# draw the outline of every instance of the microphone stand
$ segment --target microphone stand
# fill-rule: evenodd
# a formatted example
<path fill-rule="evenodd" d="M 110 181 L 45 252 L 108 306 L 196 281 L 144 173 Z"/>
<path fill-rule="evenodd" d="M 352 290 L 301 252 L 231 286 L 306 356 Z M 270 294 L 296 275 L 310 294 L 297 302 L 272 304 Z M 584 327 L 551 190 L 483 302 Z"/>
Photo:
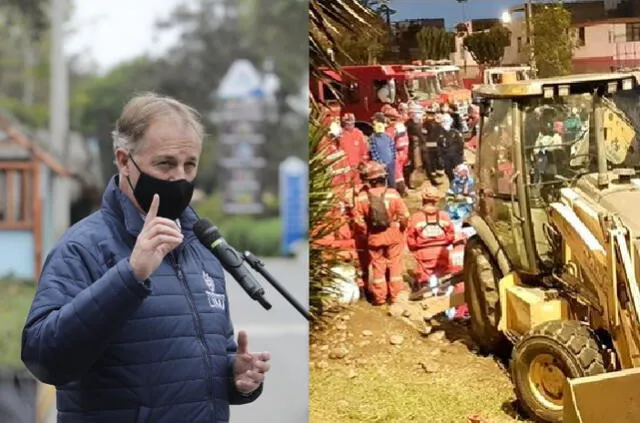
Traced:
<path fill-rule="evenodd" d="M 308 320 L 312 319 L 309 313 L 279 282 L 278 282 L 265 267 L 263 262 L 249 251 L 245 251 L 243 255 L 247 263 L 255 270 L 259 273 L 300 313 Z M 266 302 L 261 296 L 260 298 Z M 258 300 L 261 304 L 260 300 Z M 268 309 L 270 308 L 270 304 Z"/>

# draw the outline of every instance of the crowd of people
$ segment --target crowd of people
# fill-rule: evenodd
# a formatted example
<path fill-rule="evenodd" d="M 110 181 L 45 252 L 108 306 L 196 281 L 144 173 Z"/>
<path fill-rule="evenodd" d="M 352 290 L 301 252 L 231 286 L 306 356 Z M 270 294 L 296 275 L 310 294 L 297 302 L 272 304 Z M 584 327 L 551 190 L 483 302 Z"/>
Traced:
<path fill-rule="evenodd" d="M 451 272 L 450 254 L 454 246 L 462 241 L 457 225 L 471 210 L 475 201 L 474 192 L 474 180 L 464 159 L 465 138 L 462 132 L 463 126 L 473 128 L 477 122 L 477 109 L 473 109 L 471 115 L 464 125 L 452 106 L 446 105 L 437 110 L 426 110 L 420 104 L 399 104 L 397 109 L 387 105 L 372 117 L 373 132 L 368 138 L 355 125 L 355 116 L 346 112 L 339 120 L 331 118 L 325 122 L 330 128 L 320 147 L 332 175 L 332 194 L 338 197 L 337 205 L 330 215 L 338 222 L 337 228 L 316 242 L 337 249 L 342 260 L 357 269 L 356 278 L 362 294 L 374 305 L 398 302 L 401 293 L 407 289 L 403 276 L 405 270 L 403 255 L 408 250 L 414 256 L 417 266 L 413 276 L 412 290 L 425 290 L 434 275 L 439 277 Z M 412 214 L 404 202 L 410 191 L 420 189 L 421 207 Z M 429 181 L 425 188 L 412 185 L 410 176 L 412 172 L 422 170 Z M 445 174 L 448 181 L 449 191 L 439 189 Z M 441 199 L 447 199 L 443 207 Z"/>

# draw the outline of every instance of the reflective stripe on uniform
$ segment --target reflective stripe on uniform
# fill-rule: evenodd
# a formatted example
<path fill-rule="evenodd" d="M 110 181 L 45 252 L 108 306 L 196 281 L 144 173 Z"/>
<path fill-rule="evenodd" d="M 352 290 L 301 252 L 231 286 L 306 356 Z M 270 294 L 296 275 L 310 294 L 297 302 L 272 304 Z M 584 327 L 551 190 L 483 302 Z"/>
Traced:
<path fill-rule="evenodd" d="M 377 285 L 386 283 L 386 279 L 384 278 L 376 278 L 378 279 L 373 279 L 372 283 Z"/>
<path fill-rule="evenodd" d="M 339 159 L 347 155 L 342 151 L 337 151 L 337 152 L 330 154 L 326 156 L 326 159 L 329 160 Z"/>
<path fill-rule="evenodd" d="M 433 148 L 437 147 L 437 142 L 428 142 L 424 144 L 427 145 L 425 146 L 429 148 Z"/>
<path fill-rule="evenodd" d="M 402 282 L 404 281 L 402 276 L 395 276 L 390 278 L 390 282 Z"/>

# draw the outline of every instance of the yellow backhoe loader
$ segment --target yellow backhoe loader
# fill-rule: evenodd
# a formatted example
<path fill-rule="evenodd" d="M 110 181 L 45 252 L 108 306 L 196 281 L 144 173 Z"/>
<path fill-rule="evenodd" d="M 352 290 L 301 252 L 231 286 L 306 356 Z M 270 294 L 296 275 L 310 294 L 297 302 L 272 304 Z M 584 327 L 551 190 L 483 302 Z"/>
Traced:
<path fill-rule="evenodd" d="M 477 232 L 466 245 L 464 266 L 465 300 L 469 308 L 471 335 L 482 351 L 510 358 L 509 367 L 520 407 L 534 420 L 544 422 L 640 422 L 640 222 L 640 78 L 631 72 L 572 76 L 478 86 L 474 91 L 482 117 L 476 167 L 478 203 L 475 213 L 467 221 Z"/>

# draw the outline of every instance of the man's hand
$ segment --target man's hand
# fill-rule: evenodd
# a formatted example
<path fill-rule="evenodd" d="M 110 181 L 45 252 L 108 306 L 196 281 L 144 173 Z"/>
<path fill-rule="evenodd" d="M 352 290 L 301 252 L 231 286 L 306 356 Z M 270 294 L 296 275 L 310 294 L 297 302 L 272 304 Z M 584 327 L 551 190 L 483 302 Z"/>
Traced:
<path fill-rule="evenodd" d="M 256 390 L 265 379 L 265 375 L 271 368 L 269 352 L 255 353 L 249 353 L 247 348 L 248 346 L 248 340 L 246 332 L 239 330 L 238 337 L 238 347 L 233 373 L 235 385 L 238 391 L 244 394 L 248 394 Z"/>
<path fill-rule="evenodd" d="M 138 236 L 129 260 L 135 276 L 140 281 L 146 280 L 160 265 L 165 256 L 182 243 L 183 236 L 175 221 L 157 216 L 160 198 L 155 193 L 149 210 L 146 216 L 143 228 Z"/>

